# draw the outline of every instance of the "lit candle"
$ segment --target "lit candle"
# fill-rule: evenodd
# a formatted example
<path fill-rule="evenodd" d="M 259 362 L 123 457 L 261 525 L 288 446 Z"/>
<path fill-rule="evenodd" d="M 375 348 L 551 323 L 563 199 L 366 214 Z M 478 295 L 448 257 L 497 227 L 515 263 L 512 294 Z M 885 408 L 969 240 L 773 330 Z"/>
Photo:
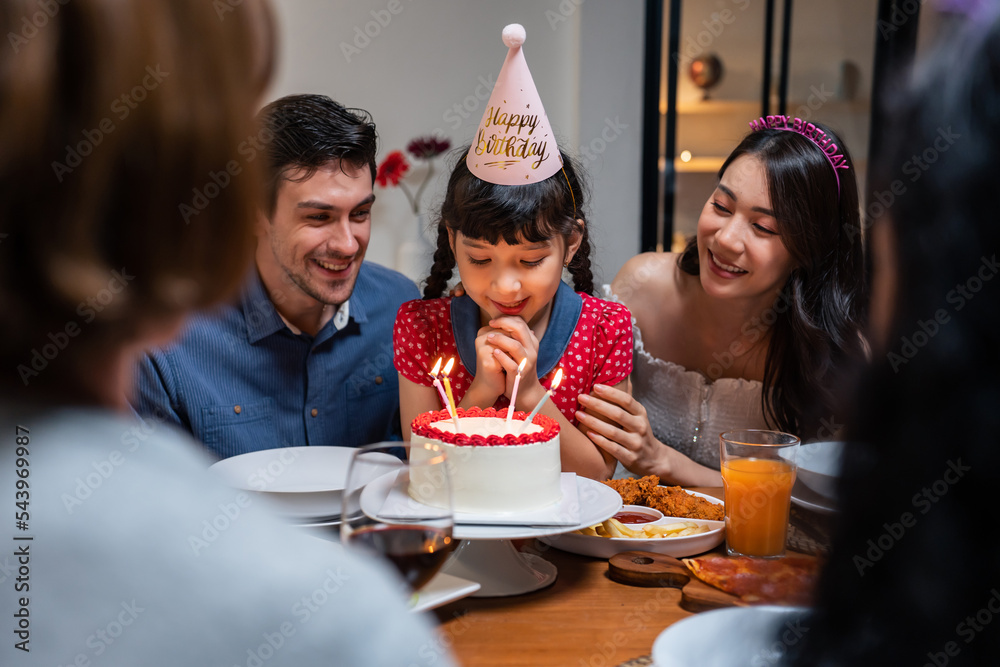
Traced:
<path fill-rule="evenodd" d="M 539 411 L 547 399 L 551 397 L 560 384 L 563 375 L 563 371 L 560 367 L 556 372 L 550 385 L 550 387 L 536 405 L 520 429 L 519 434 L 523 432 L 532 421 L 535 416 Z"/>
<path fill-rule="evenodd" d="M 457 411 L 450 383 L 449 375 L 454 364 L 455 358 L 451 357 L 442 371 L 443 381 L 447 398 L 449 410 L 452 416 L 457 433 L 459 428 Z"/>
<path fill-rule="evenodd" d="M 511 434 L 512 416 L 515 409 L 516 398 L 521 377 L 521 374 L 526 364 L 526 358 L 523 358 L 519 364 L 512 389 L 509 406 L 506 418 L 506 431 Z"/>
<path fill-rule="evenodd" d="M 432 370 L 428 374 L 434 379 L 433 384 L 438 391 L 444 408 L 449 411 L 449 415 L 452 415 L 449 403 L 443 387 L 440 381 L 439 376 L 440 369 L 442 362 L 442 358 L 439 357 Z"/>

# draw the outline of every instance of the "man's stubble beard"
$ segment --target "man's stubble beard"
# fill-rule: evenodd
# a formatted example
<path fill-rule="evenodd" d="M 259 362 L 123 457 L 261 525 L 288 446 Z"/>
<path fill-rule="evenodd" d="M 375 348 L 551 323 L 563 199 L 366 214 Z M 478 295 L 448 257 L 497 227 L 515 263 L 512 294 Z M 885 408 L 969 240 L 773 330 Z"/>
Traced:
<path fill-rule="evenodd" d="M 342 288 L 346 289 L 347 293 L 345 297 L 339 301 L 334 301 L 329 297 L 322 294 L 312 286 L 306 278 L 291 271 L 286 268 L 285 272 L 289 282 L 293 284 L 300 290 L 317 301 L 324 304 L 339 307 L 342 303 L 350 298 L 357 276 L 357 272 L 350 278 L 332 283 L 332 291 L 339 292 Z"/>

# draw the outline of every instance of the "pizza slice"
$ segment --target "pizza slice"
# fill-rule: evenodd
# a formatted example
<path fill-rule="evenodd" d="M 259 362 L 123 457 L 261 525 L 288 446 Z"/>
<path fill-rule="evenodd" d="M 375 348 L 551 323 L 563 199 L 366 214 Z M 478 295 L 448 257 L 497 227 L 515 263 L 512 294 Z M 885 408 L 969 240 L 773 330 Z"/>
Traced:
<path fill-rule="evenodd" d="M 737 596 L 749 604 L 767 603 L 802 606 L 810 605 L 819 569 L 819 561 L 815 558 L 804 556 L 787 556 L 775 559 L 765 559 L 745 557 L 708 556 L 683 560 L 684 564 L 700 580 L 727 593 Z"/>

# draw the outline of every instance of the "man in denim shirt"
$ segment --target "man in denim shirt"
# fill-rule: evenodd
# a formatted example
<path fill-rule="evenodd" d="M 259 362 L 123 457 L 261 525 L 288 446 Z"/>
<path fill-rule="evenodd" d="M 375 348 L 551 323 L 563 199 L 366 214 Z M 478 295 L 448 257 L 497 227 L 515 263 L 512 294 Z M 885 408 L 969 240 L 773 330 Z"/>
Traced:
<path fill-rule="evenodd" d="M 219 309 L 192 317 L 174 344 L 147 353 L 140 362 L 133 405 L 146 422 L 167 421 L 188 430 L 220 458 L 275 447 L 316 445 L 357 446 L 399 437 L 398 384 L 392 356 L 392 326 L 400 304 L 420 296 L 415 285 L 403 275 L 363 260 L 370 237 L 377 136 L 368 113 L 346 108 L 322 95 L 297 95 L 279 99 L 261 110 L 259 133 L 237 147 L 241 160 L 266 159 L 268 186 L 259 224 L 255 266 L 239 299 Z M 179 211 L 194 226 L 200 211 L 211 205 L 211 182 Z M 229 176 L 239 178 L 239 160 L 225 165 Z"/>

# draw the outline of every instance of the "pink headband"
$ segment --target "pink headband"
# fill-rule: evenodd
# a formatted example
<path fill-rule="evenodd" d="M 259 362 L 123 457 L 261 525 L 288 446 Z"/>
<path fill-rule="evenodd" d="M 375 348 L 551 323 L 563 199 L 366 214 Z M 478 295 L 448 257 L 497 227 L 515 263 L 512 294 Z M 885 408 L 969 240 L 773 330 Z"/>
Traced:
<path fill-rule="evenodd" d="M 843 153 L 838 154 L 839 149 L 831 137 L 813 124 L 796 117 L 780 115 L 769 115 L 748 122 L 752 132 L 767 129 L 774 129 L 795 132 L 808 139 L 821 149 L 834 171 L 838 187 L 838 198 L 840 193 L 840 182 L 838 170 L 850 168 Z"/>

